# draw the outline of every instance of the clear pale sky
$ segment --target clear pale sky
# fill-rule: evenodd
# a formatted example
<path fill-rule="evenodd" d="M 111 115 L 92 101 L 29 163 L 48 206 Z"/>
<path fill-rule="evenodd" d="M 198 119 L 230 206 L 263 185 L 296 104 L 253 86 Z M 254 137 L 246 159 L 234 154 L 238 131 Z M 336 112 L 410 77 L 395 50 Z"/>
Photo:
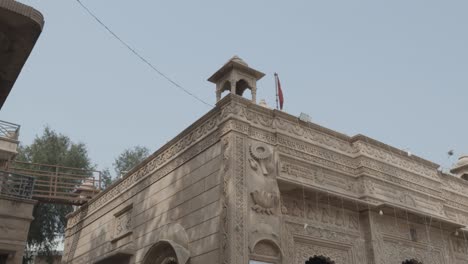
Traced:
<path fill-rule="evenodd" d="M 233 55 L 238 55 L 253 67 L 267 74 L 258 84 L 258 99 L 265 98 L 270 105 L 274 105 L 274 71 L 279 73 L 285 98 L 285 111 L 291 114 L 308 113 L 314 122 L 351 136 L 360 133 L 448 167 L 463 153 L 468 153 L 468 24 L 468 1 L 393 0 L 389 1 L 321 1 L 315 0 L 293 1 L 252 0 L 222 1 L 165 1 L 81 0 L 112 29 L 163 72 L 188 89 L 210 103 L 215 104 L 215 86 L 205 80 Z M 28 145 L 46 125 L 87 145 L 91 159 L 101 168 L 112 167 L 113 159 L 126 148 L 138 145 L 146 146 L 154 151 L 208 111 L 208 107 L 188 96 L 154 73 L 102 28 L 73 0 L 22 0 L 44 13 L 46 24 L 40 38 L 0 113 L 0 119 L 21 124 L 20 140 Z M 446 152 L 454 148 L 456 157 L 449 159 Z"/>

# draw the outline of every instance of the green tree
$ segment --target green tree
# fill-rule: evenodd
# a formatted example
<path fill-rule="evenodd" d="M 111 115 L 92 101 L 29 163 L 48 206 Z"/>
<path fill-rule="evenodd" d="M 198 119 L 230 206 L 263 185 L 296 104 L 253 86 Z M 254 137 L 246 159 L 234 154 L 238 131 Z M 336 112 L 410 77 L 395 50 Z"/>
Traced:
<path fill-rule="evenodd" d="M 118 178 L 119 177 L 123 174 L 124 174 L 134 167 L 140 163 L 146 158 L 149 156 L 149 149 L 145 147 L 139 146 L 135 146 L 137 147 L 130 148 L 123 151 L 115 160 L 113 164 L 113 165 Z"/>
<path fill-rule="evenodd" d="M 106 189 L 108 187 L 112 184 L 114 179 L 113 179 L 111 174 L 109 168 L 107 168 L 101 171 L 102 189 Z"/>
<path fill-rule="evenodd" d="M 86 146 L 82 143 L 75 143 L 71 141 L 69 137 L 57 133 L 48 127 L 46 127 L 41 135 L 36 137 L 32 145 L 20 147 L 17 160 L 28 162 L 79 168 L 88 170 L 92 169 L 91 162 L 87 152 Z M 36 251 L 40 254 L 51 256 L 52 251 L 57 247 L 58 242 L 63 236 L 66 225 L 66 215 L 72 211 L 72 205 L 56 204 L 38 202 L 34 209 L 33 214 L 34 219 L 30 226 L 27 245 L 28 249 Z M 26 259 L 28 258 L 28 254 L 26 254 Z"/>

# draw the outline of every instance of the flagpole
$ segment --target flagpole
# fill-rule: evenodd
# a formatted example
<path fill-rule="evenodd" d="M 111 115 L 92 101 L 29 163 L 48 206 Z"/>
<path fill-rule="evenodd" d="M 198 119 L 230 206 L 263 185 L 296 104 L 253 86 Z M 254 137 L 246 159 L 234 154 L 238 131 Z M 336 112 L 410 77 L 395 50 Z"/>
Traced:
<path fill-rule="evenodd" d="M 277 111 L 279 109 L 278 96 L 278 92 L 277 73 L 274 73 L 275 80 L 275 84 L 276 100 L 276 107 Z"/>

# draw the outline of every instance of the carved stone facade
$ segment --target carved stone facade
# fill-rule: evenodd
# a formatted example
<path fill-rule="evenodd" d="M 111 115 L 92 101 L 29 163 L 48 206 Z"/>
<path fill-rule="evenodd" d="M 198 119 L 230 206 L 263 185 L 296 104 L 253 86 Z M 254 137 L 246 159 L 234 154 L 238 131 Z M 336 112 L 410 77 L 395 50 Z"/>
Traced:
<path fill-rule="evenodd" d="M 244 264 L 252 260 L 270 263 L 304 263 L 315 256 L 332 261 L 337 264 L 398 264 L 415 260 L 428 264 L 468 263 L 468 242 L 464 227 L 468 222 L 468 183 L 464 180 L 438 171 L 438 165 L 361 135 L 350 137 L 311 123 L 302 122 L 298 118 L 282 112 L 262 107 L 237 95 L 229 94 L 219 101 L 215 108 L 130 172 L 126 176 L 68 217 L 65 252 L 66 263 L 92 263 L 125 255 L 129 259 L 124 263 L 161 263 L 151 257 L 157 249 L 170 248 L 175 251 L 166 258 L 175 263 L 207 263 Z M 166 228 L 175 224 L 178 228 Z"/>

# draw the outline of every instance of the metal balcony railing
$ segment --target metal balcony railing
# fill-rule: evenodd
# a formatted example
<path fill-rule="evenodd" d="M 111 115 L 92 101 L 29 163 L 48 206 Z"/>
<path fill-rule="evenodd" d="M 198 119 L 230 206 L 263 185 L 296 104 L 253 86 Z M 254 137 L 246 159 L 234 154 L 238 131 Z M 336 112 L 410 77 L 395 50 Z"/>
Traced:
<path fill-rule="evenodd" d="M 13 173 L 35 177 L 34 189 L 32 195 L 32 199 L 38 200 L 43 202 L 80 205 L 91 199 L 95 195 L 101 191 L 101 173 L 98 171 L 59 166 L 15 161 L 11 163 L 9 170 Z"/>
<path fill-rule="evenodd" d="M 31 199 L 33 194 L 35 178 L 30 176 L 27 176 L 10 172 L 0 171 L 0 195 L 11 197 L 27 199 Z"/>
<path fill-rule="evenodd" d="M 19 135 L 20 125 L 0 120 L 0 137 L 14 140 L 18 140 Z"/>

